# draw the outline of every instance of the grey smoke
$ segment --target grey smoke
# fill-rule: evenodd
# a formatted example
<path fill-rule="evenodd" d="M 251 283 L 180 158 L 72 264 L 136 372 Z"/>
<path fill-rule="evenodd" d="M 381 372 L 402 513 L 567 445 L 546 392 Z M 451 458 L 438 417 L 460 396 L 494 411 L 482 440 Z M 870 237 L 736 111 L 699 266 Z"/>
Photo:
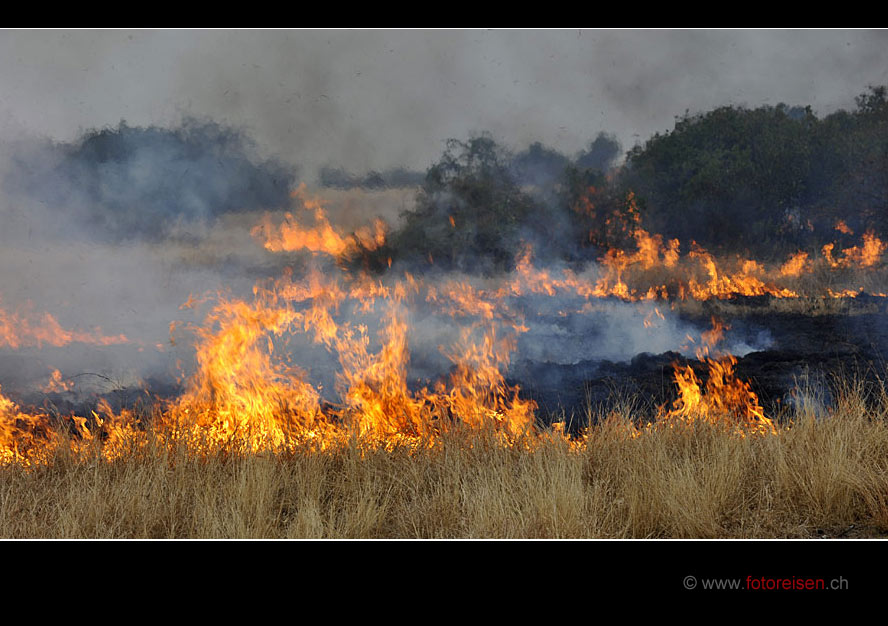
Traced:
<path fill-rule="evenodd" d="M 86 132 L 69 142 L 56 142 L 23 134 L 0 146 L 0 306 L 12 313 L 25 308 L 37 317 L 50 313 L 65 330 L 92 331 L 98 327 L 105 336 L 126 335 L 129 343 L 103 348 L 75 342 L 61 348 L 32 347 L 16 351 L 4 350 L 0 365 L 0 386 L 42 384 L 53 367 L 70 376 L 87 372 L 100 375 L 78 379 L 90 383 L 133 385 L 146 376 L 176 377 L 180 361 L 191 361 L 188 337 L 179 336 L 179 346 L 170 344 L 170 321 L 199 322 L 198 312 L 179 309 L 186 299 L 225 290 L 237 295 L 248 295 L 258 273 L 265 276 L 282 266 L 250 238 L 250 228 L 263 210 L 287 207 L 296 168 L 256 156 L 254 147 L 245 132 L 211 121 L 187 120 L 171 128 L 120 126 Z"/>
<path fill-rule="evenodd" d="M 36 201 L 65 217 L 78 219 L 92 236 L 105 236 L 115 240 L 147 239 L 158 240 L 175 232 L 235 212 L 278 209 L 287 206 L 297 169 L 271 160 L 259 161 L 251 153 L 252 147 L 243 132 L 213 122 L 188 119 L 175 128 L 131 127 L 122 121 L 118 127 L 91 131 L 72 143 L 43 142 L 29 146 L 19 145 L 2 183 L 6 194 Z"/>
<path fill-rule="evenodd" d="M 538 141 L 569 155 L 586 148 L 588 140 L 602 130 L 613 133 L 625 148 L 672 127 L 675 115 L 710 110 L 723 105 L 810 104 L 819 115 L 853 107 L 853 97 L 869 86 L 887 83 L 886 30 L 602 29 L 508 30 L 457 29 L 168 30 L 11 30 L 0 33 L 0 86 L 4 87 L 0 129 L 23 128 L 69 142 L 83 129 L 116 125 L 122 117 L 139 127 L 172 126 L 184 115 L 208 116 L 232 125 L 249 127 L 264 152 L 312 169 L 330 163 L 356 173 L 402 166 L 423 170 L 436 160 L 446 139 L 486 130 L 524 146 Z"/>

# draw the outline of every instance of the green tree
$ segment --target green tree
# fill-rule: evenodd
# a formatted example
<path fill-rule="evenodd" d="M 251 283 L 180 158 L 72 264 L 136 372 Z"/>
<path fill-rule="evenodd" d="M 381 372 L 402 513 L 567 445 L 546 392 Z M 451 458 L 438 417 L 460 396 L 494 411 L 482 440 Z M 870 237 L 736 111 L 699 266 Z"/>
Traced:
<path fill-rule="evenodd" d="M 708 113 L 679 118 L 672 132 L 656 135 L 643 146 L 630 151 L 620 184 L 625 191 L 632 189 L 638 196 L 649 227 L 670 237 L 696 241 L 710 247 L 755 249 L 764 254 L 792 237 L 792 222 L 803 223 L 806 217 L 802 212 L 811 168 L 812 130 L 817 121 L 811 110 L 779 106 L 751 110 L 738 107 L 722 107 Z"/>
<path fill-rule="evenodd" d="M 393 237 L 392 243 L 395 259 L 426 262 L 442 269 L 490 272 L 512 269 L 520 238 L 519 229 L 538 208 L 530 197 L 521 191 L 510 170 L 511 156 L 488 135 L 481 135 L 464 142 L 452 139 L 447 142 L 447 148 L 440 161 L 429 169 L 413 209 L 402 214 L 403 226 Z"/>

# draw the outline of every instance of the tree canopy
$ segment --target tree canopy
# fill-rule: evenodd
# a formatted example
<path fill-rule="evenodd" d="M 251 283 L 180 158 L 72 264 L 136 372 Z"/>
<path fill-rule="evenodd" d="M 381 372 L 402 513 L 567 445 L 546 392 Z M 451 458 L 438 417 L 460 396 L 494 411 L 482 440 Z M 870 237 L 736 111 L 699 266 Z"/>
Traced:
<path fill-rule="evenodd" d="M 631 245 L 629 222 L 689 246 L 692 240 L 711 250 L 748 253 L 760 258 L 779 257 L 835 239 L 838 219 L 858 233 L 870 228 L 885 235 L 888 223 L 888 88 L 872 87 L 856 99 L 856 109 L 818 117 L 810 107 L 781 105 L 752 108 L 732 105 L 678 117 L 672 130 L 658 134 L 629 151 L 623 164 L 616 163 L 621 148 L 613 137 L 602 132 L 573 158 L 537 142 L 514 154 L 485 133 L 464 141 L 450 139 L 440 160 L 427 170 L 413 207 L 402 214 L 401 225 L 376 255 L 435 267 L 473 272 L 509 271 L 525 245 L 532 244 L 535 256 L 570 263 L 596 258 L 608 247 Z M 373 267 L 388 267 L 376 261 Z"/>

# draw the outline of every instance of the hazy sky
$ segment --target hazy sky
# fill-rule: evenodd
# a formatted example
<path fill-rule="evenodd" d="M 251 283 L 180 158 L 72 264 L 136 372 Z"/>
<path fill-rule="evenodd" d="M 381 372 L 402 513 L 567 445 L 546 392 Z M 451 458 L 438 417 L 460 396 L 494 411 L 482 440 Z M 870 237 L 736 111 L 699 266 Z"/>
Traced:
<path fill-rule="evenodd" d="M 616 134 L 625 148 L 672 127 L 675 116 L 723 105 L 809 104 L 820 114 L 854 106 L 854 98 L 872 84 L 888 84 L 888 30 L 501 30 L 139 30 L 0 30 L 0 139 L 27 132 L 70 141 L 82 130 L 118 124 L 123 118 L 131 125 L 170 125 L 185 115 L 205 116 L 247 128 L 263 151 L 307 168 L 329 163 L 360 171 L 404 165 L 423 170 L 440 156 L 447 137 L 463 138 L 485 129 L 515 149 L 537 140 L 571 154 L 583 149 L 600 130 Z"/>

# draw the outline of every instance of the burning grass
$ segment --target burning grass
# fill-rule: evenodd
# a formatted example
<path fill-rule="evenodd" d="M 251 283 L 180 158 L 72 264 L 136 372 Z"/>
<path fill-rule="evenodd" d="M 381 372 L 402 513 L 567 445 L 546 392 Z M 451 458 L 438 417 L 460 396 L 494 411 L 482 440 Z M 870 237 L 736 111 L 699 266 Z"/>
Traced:
<path fill-rule="evenodd" d="M 553 326 L 552 319 L 595 314 L 605 299 L 635 313 L 639 332 L 653 338 L 667 320 L 662 311 L 718 310 L 735 318 L 737 297 L 767 298 L 769 302 L 847 302 L 860 292 L 839 285 L 880 268 L 885 244 L 866 234 L 861 246 L 836 251 L 827 245 L 816 259 L 800 252 L 781 266 L 744 259 L 717 259 L 692 242 L 689 252 L 630 223 L 635 249 L 612 248 L 589 273 L 534 266 L 530 247 L 517 253 L 515 272 L 487 277 L 448 274 L 375 276 L 349 267 L 354 258 L 385 246 L 384 225 L 347 232 L 331 225 L 318 201 L 301 197 L 315 223 L 307 228 L 291 215 L 277 228 L 268 218 L 252 231 L 269 252 L 311 254 L 304 273 L 287 269 L 282 276 L 256 283 L 249 299 L 226 294 L 188 299 L 185 308 L 213 301 L 200 326 L 171 327 L 171 344 L 181 332 L 194 337 L 195 365 L 178 396 L 157 401 L 150 410 L 119 409 L 101 400 L 89 415 L 62 415 L 47 408 L 24 408 L 0 394 L 0 535 L 12 537 L 791 537 L 888 533 L 888 393 L 838 386 L 831 408 L 799 401 L 791 414 L 767 415 L 751 386 L 735 374 L 736 356 L 718 351 L 725 327 L 714 314 L 711 329 L 688 339 L 708 373 L 703 381 L 693 367 L 673 363 L 677 400 L 652 411 L 637 411 L 642 404 L 626 397 L 609 409 L 586 415 L 585 429 L 541 426 L 538 404 L 505 378 L 519 338 L 535 324 Z M 410 376 L 410 338 L 436 342 L 447 371 L 424 383 Z M 337 362 L 333 394 L 311 377 L 312 354 Z M 5 326 L 8 336 L 37 336 L 18 316 Z M 56 370 L 47 388 L 64 388 L 65 378 Z M 446 326 L 449 334 L 428 333 L 432 325 Z"/>
<path fill-rule="evenodd" d="M 888 394 L 861 386 L 837 388 L 835 405 L 825 409 L 818 401 L 799 402 L 792 414 L 782 415 L 777 435 L 738 437 L 734 429 L 702 420 L 674 422 L 671 427 L 639 427 L 638 416 L 614 411 L 578 437 L 566 437 L 557 427 L 506 439 L 496 429 L 454 428 L 433 438 L 381 438 L 354 432 L 330 438 L 323 447 L 310 439 L 295 440 L 279 451 L 254 451 L 248 443 L 237 439 L 200 449 L 185 437 L 161 437 L 152 428 L 117 439 L 119 454 L 109 459 L 99 436 L 79 447 L 58 446 L 42 463 L 29 467 L 14 463 L 0 469 L 0 536 L 11 538 L 613 538 L 839 537 L 884 536 L 888 531 Z"/>

